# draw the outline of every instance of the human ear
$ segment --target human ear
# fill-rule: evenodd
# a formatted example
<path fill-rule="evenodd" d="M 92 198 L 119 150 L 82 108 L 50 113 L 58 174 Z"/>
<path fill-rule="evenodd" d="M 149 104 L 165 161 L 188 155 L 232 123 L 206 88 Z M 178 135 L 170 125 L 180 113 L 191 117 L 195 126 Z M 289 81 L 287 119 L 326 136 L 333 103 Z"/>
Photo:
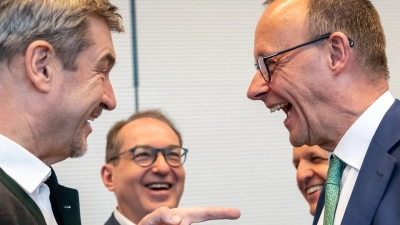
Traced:
<path fill-rule="evenodd" d="M 113 170 L 112 165 L 108 164 L 106 164 L 102 166 L 101 171 L 101 176 L 104 184 L 109 191 L 113 191 L 115 190 L 113 180 Z"/>
<path fill-rule="evenodd" d="M 350 56 L 350 52 L 352 47 L 349 40 L 343 33 L 339 32 L 334 32 L 334 34 L 333 32 L 328 40 L 330 51 L 330 69 L 335 72 L 333 73 L 336 75 L 340 74 L 346 67 L 348 64 Z"/>
<path fill-rule="evenodd" d="M 39 40 L 31 43 L 28 47 L 26 53 L 25 59 L 25 63 L 27 74 L 30 79 L 32 83 L 37 89 L 39 91 L 47 94 L 50 90 L 50 86 L 53 74 L 52 61 L 56 59 L 54 48 L 46 41 Z"/>

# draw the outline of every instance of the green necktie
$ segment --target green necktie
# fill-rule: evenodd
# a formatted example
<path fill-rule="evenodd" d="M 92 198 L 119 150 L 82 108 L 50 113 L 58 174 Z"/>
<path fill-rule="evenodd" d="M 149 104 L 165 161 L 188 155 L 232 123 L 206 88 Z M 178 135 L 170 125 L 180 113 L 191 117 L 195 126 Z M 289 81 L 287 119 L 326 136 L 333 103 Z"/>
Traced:
<path fill-rule="evenodd" d="M 325 195 L 324 221 L 323 225 L 333 225 L 335 216 L 336 208 L 338 202 L 340 189 L 340 182 L 345 163 L 337 157 L 331 156 L 327 177 Z"/>

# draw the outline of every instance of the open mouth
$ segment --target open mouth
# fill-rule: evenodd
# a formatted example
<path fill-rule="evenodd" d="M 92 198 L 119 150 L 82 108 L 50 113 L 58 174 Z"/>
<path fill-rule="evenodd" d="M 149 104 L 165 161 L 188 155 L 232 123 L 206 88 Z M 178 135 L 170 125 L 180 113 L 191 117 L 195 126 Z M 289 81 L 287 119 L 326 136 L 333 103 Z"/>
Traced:
<path fill-rule="evenodd" d="M 323 186 L 324 185 L 315 185 L 317 186 L 313 186 L 307 189 L 306 192 L 307 194 L 311 194 L 317 191 L 322 190 Z"/>
<path fill-rule="evenodd" d="M 92 122 L 100 116 L 102 112 L 102 108 L 99 106 L 95 108 L 92 113 L 87 120 L 87 121 L 90 125 L 90 122 Z"/>
<path fill-rule="evenodd" d="M 155 191 L 162 190 L 169 190 L 172 186 L 171 184 L 165 183 L 151 183 L 153 184 L 149 184 L 145 185 L 145 187 L 151 190 L 157 190 Z"/>
<path fill-rule="evenodd" d="M 87 121 L 90 125 L 90 122 L 93 122 L 94 121 L 94 117 L 90 116 L 87 120 Z"/>
<path fill-rule="evenodd" d="M 278 111 L 282 109 L 287 115 L 288 116 L 289 116 L 291 108 L 292 108 L 292 104 L 290 103 L 281 103 L 276 105 L 271 108 L 270 107 L 270 112 L 272 113 L 276 111 Z"/>

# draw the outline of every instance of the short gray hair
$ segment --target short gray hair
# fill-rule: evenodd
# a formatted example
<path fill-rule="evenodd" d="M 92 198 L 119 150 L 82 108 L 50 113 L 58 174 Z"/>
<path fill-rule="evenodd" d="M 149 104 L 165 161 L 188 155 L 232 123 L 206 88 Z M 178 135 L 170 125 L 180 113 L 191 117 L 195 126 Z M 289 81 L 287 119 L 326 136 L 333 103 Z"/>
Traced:
<path fill-rule="evenodd" d="M 36 40 L 43 40 L 49 42 L 55 50 L 56 54 L 63 64 L 63 68 L 72 71 L 76 71 L 76 59 L 80 52 L 81 52 L 93 43 L 88 36 L 88 24 L 87 20 L 90 15 L 96 15 L 103 19 L 111 31 L 124 32 L 121 16 L 116 12 L 118 8 L 110 3 L 108 0 L 0 0 L 0 63 L 4 62 L 8 64 L 12 61 L 15 56 L 24 54 L 31 43 Z"/>

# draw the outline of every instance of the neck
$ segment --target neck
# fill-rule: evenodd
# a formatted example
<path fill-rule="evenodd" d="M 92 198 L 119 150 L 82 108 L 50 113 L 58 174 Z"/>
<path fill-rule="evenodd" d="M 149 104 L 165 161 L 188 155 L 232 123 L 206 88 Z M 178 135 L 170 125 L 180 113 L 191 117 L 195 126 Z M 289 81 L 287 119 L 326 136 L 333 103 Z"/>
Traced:
<path fill-rule="evenodd" d="M 338 85 L 342 88 L 338 88 L 336 93 L 331 93 L 330 96 L 336 96 L 335 98 L 331 98 L 326 110 L 330 112 L 328 118 L 321 118 L 320 123 L 323 129 L 319 129 L 319 131 L 323 130 L 322 134 L 317 134 L 313 136 L 321 138 L 318 140 L 310 140 L 310 142 L 318 143 L 319 146 L 324 149 L 331 152 L 335 149 L 337 145 L 347 131 L 362 114 L 381 96 L 389 89 L 387 80 L 383 79 L 379 81 L 374 81 L 374 83 L 368 82 L 363 82 L 362 80 L 358 80 L 356 86 L 348 82 L 343 84 Z"/>

